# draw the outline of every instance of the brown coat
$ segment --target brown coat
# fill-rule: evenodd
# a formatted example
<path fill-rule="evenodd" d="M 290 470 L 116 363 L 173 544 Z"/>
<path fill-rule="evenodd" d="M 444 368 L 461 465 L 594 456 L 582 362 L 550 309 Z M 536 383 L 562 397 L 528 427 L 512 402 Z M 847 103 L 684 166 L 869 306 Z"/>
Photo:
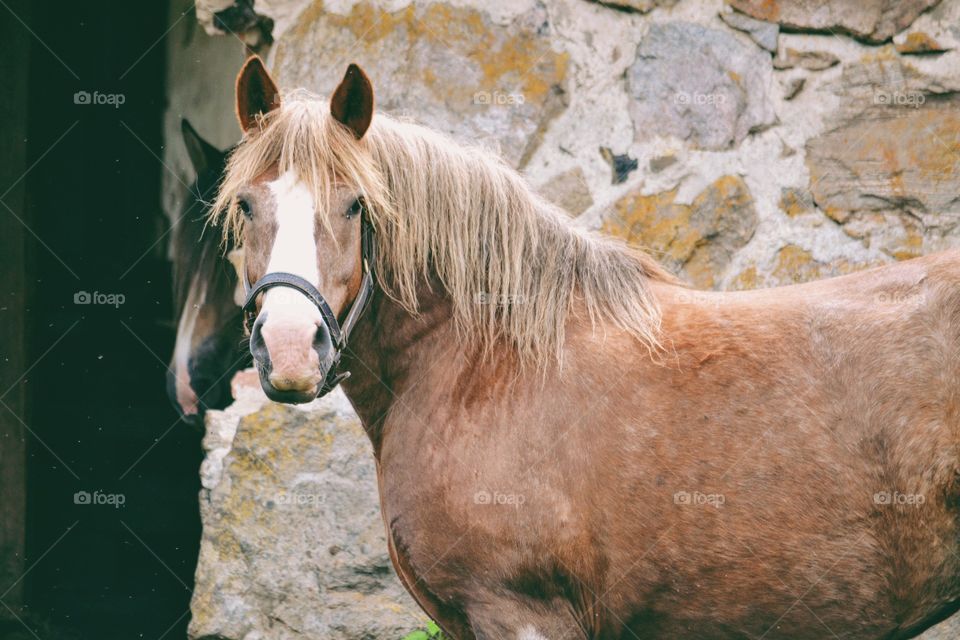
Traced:
<path fill-rule="evenodd" d="M 423 315 L 417 320 L 379 295 L 354 334 L 347 392 L 363 420 L 376 450 L 383 512 L 396 569 L 419 602 L 455 638 L 902 638 L 923 627 L 959 597 L 956 492 L 960 358 L 960 253 L 948 253 L 825 281 L 776 289 L 734 293 L 698 292 L 663 283 L 652 284 L 663 313 L 663 338 L 668 352 L 658 364 L 631 337 L 570 317 L 563 370 L 519 376 L 508 354 L 483 362 L 456 342 L 444 297 L 422 295 Z"/>

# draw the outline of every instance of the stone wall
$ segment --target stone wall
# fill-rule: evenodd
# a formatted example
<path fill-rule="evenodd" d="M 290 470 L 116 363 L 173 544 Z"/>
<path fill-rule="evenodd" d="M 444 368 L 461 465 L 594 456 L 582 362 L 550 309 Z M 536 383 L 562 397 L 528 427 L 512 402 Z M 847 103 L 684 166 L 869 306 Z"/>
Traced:
<path fill-rule="evenodd" d="M 258 0 L 234 27 L 252 25 L 240 34 L 263 51 L 282 85 L 329 93 L 350 61 L 357 61 L 372 75 L 381 109 L 410 116 L 463 139 L 493 146 L 584 225 L 616 233 L 644 244 L 699 287 L 750 288 L 824 277 L 952 247 L 959 218 L 960 102 L 960 3 L 955 0 L 836 0 L 829 2 L 734 0 L 449 0 L 445 2 L 409 2 L 401 0 Z M 242 13 L 231 0 L 200 0 L 196 13 L 209 33 L 223 32 L 224 17 Z"/>
<path fill-rule="evenodd" d="M 171 39 L 168 203 L 172 212 L 190 172 L 176 134 L 181 113 L 218 144 L 226 145 L 240 135 L 232 121 L 232 80 L 248 45 L 264 54 L 281 85 L 329 93 L 351 60 L 362 64 L 376 85 L 379 108 L 409 116 L 471 142 L 496 148 L 583 226 L 602 229 L 648 247 L 664 264 L 701 288 L 733 289 L 775 286 L 840 274 L 956 246 L 960 214 L 960 0 L 726 0 L 453 0 L 426 2 L 391 0 L 198 0 L 195 15 L 173 12 Z M 409 600 L 398 594 L 381 630 L 343 622 L 348 599 L 367 612 L 400 592 L 385 566 L 371 463 L 356 472 L 364 437 L 346 415 L 323 405 L 311 413 L 256 402 L 211 417 L 204 475 L 204 537 L 191 632 L 229 638 L 390 637 L 421 622 Z M 278 503 L 276 496 L 296 494 L 303 482 L 316 494 L 346 489 L 348 498 L 311 511 Z M 295 435 L 293 443 L 275 440 L 279 429 Z M 270 474 L 256 460 L 269 460 Z"/>
<path fill-rule="evenodd" d="M 326 398 L 304 406 L 279 405 L 266 400 L 254 375 L 247 385 L 235 384 L 237 402 L 225 411 L 208 414 L 200 502 L 203 532 L 191 610 L 190 637 L 238 640 L 369 639 L 399 640 L 415 629 L 425 627 L 428 620 L 401 586 L 390 563 L 378 499 L 372 448 L 345 396 L 338 390 Z"/>

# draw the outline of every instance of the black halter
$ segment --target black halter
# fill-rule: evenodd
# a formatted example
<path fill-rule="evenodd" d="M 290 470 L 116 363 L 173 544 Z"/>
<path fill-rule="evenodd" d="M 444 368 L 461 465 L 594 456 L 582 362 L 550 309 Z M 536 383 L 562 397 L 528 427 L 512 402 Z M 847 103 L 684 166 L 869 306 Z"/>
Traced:
<path fill-rule="evenodd" d="M 313 284 L 301 277 L 294 274 L 283 272 L 267 273 L 251 287 L 247 278 L 246 268 L 243 269 L 243 282 L 246 293 L 246 298 L 242 308 L 245 328 L 251 333 L 256 319 L 256 300 L 259 294 L 272 287 L 282 286 L 294 289 L 302 293 L 317 307 L 330 334 L 334 352 L 332 362 L 323 383 L 318 392 L 317 397 L 322 397 L 331 391 L 343 380 L 350 376 L 350 372 L 338 372 L 342 351 L 346 346 L 351 332 L 362 314 L 372 294 L 374 287 L 373 265 L 375 264 L 375 241 L 373 228 L 364 214 L 361 223 L 362 265 L 363 273 L 360 289 L 341 325 L 326 300 Z"/>

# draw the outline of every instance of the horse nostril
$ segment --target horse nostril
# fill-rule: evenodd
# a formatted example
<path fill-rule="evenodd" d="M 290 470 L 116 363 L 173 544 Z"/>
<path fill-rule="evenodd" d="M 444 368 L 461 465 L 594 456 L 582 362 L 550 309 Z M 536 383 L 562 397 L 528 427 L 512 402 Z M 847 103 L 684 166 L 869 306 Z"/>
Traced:
<path fill-rule="evenodd" d="M 327 354 L 332 347 L 332 343 L 329 330 L 326 324 L 322 322 L 318 323 L 318 324 L 313 343 L 313 347 L 322 358 L 324 354 Z"/>
<path fill-rule="evenodd" d="M 269 353 L 262 335 L 262 327 L 266 319 L 267 313 L 261 313 L 257 318 L 251 330 L 250 341 L 250 351 L 255 361 L 263 366 L 269 364 Z"/>

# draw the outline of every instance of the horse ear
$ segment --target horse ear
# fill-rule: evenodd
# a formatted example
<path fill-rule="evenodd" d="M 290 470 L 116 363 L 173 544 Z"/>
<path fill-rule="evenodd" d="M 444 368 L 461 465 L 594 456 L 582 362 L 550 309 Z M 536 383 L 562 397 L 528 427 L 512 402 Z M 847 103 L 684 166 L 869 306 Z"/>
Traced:
<path fill-rule="evenodd" d="M 280 106 L 280 95 L 277 87 L 267 70 L 262 60 L 257 56 L 251 56 L 246 62 L 237 77 L 236 84 L 236 106 L 238 119 L 243 132 L 247 133 L 258 126 L 257 117 L 264 115 Z"/>
<path fill-rule="evenodd" d="M 225 154 L 205 140 L 197 133 L 188 120 L 184 118 L 181 122 L 181 131 L 184 143 L 196 174 L 199 175 L 222 164 Z"/>
<path fill-rule="evenodd" d="M 357 65 L 351 63 L 348 68 L 343 79 L 332 96 L 330 105 L 332 117 L 349 128 L 357 139 L 361 139 L 371 124 L 374 107 L 374 96 L 372 84 L 361 68 Z"/>

